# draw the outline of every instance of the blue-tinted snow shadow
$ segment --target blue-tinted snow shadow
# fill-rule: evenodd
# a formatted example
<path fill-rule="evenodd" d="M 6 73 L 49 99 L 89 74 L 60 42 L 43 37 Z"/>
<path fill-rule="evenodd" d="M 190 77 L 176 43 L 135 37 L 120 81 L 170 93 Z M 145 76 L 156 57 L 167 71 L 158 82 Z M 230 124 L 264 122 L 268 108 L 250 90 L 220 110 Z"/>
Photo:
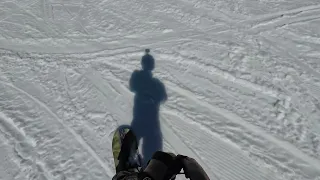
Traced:
<path fill-rule="evenodd" d="M 138 141 L 142 140 L 142 148 L 141 150 L 143 158 L 144 167 L 151 158 L 154 152 L 163 149 L 162 134 L 160 127 L 159 116 L 159 109 L 161 104 L 167 100 L 167 96 L 164 84 L 158 79 L 153 77 L 152 72 L 154 68 L 155 64 L 153 57 L 147 53 L 142 59 L 141 64 L 142 66 L 142 70 L 136 70 L 132 73 L 129 84 L 131 91 L 135 93 L 134 100 L 133 114 L 133 118 L 131 126 L 135 133 L 138 139 Z"/>

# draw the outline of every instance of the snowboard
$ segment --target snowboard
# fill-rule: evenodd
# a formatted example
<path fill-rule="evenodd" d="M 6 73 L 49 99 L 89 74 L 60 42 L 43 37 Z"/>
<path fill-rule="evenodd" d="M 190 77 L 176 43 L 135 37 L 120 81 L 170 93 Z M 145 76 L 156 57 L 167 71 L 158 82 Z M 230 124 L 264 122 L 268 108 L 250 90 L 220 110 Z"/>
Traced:
<path fill-rule="evenodd" d="M 112 148 L 114 160 L 114 163 L 116 170 L 117 173 L 124 170 L 129 171 L 133 171 L 137 172 L 141 171 L 142 167 L 142 160 L 138 147 L 138 142 L 136 136 L 133 131 L 129 126 L 119 126 L 121 127 L 117 128 L 113 136 L 112 144 Z"/>

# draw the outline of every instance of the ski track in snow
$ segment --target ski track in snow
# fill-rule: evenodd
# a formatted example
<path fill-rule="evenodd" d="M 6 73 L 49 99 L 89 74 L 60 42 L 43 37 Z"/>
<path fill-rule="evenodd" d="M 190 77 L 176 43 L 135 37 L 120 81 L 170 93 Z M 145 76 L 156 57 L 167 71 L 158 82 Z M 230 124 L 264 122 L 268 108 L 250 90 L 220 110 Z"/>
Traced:
<path fill-rule="evenodd" d="M 90 1 L 53 1 L 49 0 L 19 1 L 0 1 L 0 148 L 1 152 L 0 179 L 110 179 L 114 174 L 111 141 L 114 131 L 120 124 L 130 124 L 132 117 L 133 95 L 128 89 L 128 81 L 133 71 L 140 68 L 140 59 L 144 48 L 150 48 L 157 61 L 154 75 L 165 84 L 169 99 L 160 109 L 161 130 L 163 134 L 164 150 L 193 157 L 203 166 L 211 179 L 227 180 L 240 179 L 287 179 L 320 180 L 320 93 L 320 66 L 319 62 L 320 40 L 320 5 L 316 0 L 270 2 L 259 0 L 232 1 L 182 0 L 174 1 L 166 0 L 151 2 L 145 0 L 119 1 L 94 0 Z"/>
<path fill-rule="evenodd" d="M 105 166 L 105 165 L 97 155 L 91 148 L 81 137 L 82 136 L 78 134 L 68 126 L 54 113 L 44 104 L 26 92 L 18 88 L 7 83 L 1 82 L 0 83 L 4 85 L 9 86 L 14 89 L 22 93 L 32 100 L 36 103 L 40 105 L 44 110 L 54 118 L 70 133 L 78 143 L 82 145 L 84 150 L 89 152 L 90 155 L 94 157 L 97 161 L 105 170 L 108 174 L 108 175 L 112 176 L 113 173 L 111 172 L 107 166 Z"/>

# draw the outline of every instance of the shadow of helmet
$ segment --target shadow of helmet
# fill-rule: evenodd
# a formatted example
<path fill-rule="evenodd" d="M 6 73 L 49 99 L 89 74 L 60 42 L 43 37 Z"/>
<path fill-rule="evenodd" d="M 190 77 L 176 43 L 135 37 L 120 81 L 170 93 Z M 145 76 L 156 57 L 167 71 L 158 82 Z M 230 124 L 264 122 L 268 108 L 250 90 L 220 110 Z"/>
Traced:
<path fill-rule="evenodd" d="M 146 49 L 146 54 L 143 56 L 141 61 L 142 69 L 145 71 L 152 71 L 155 67 L 155 61 L 152 55 L 148 54 L 148 52 Z"/>

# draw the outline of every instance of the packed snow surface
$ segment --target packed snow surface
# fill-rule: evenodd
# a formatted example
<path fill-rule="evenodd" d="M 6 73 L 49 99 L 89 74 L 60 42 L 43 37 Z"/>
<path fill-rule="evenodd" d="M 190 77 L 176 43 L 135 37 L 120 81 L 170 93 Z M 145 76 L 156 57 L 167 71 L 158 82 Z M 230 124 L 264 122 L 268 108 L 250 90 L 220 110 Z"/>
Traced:
<path fill-rule="evenodd" d="M 110 180 L 115 173 L 111 145 L 113 133 L 118 126 L 131 123 L 135 104 L 134 93 L 129 90 L 129 81 L 133 71 L 141 68 L 140 61 L 145 48 L 149 48 L 156 61 L 153 76 L 166 87 L 167 101 L 161 104 L 158 117 L 162 134 L 161 142 L 149 142 L 163 144 L 163 150 L 193 157 L 202 165 L 212 180 L 320 180 L 320 0 L 112 0 L 1 0 L 0 8 L 0 180 Z M 148 146 L 143 138 L 139 144 Z"/>

